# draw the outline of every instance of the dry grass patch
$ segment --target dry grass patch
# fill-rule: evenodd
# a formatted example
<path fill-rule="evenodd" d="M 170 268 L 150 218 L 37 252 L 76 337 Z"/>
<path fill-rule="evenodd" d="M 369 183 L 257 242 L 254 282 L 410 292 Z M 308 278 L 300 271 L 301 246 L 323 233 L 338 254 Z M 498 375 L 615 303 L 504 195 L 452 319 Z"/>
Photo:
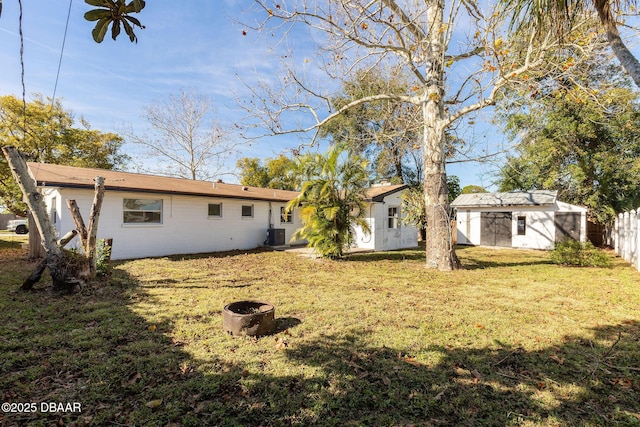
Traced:
<path fill-rule="evenodd" d="M 301 258 L 287 253 L 256 251 L 118 262 L 112 281 L 72 297 L 58 297 L 47 292 L 28 294 L 18 292 L 16 282 L 1 284 L 0 309 L 10 317 L 2 326 L 1 351 L 7 355 L 0 366 L 5 400 L 71 399 L 83 402 L 83 414 L 6 416 L 7 425 L 27 423 L 47 425 L 58 420 L 98 425 L 113 423 L 128 425 L 513 425 L 640 425 L 640 315 L 640 274 L 619 261 L 610 269 L 577 269 L 551 265 L 546 252 L 459 248 L 464 270 L 448 273 L 425 270 L 423 253 L 419 250 L 374 254 L 357 254 L 338 262 Z M 259 339 L 230 337 L 222 332 L 222 308 L 226 303 L 246 299 L 260 299 L 275 304 L 279 333 Z"/>

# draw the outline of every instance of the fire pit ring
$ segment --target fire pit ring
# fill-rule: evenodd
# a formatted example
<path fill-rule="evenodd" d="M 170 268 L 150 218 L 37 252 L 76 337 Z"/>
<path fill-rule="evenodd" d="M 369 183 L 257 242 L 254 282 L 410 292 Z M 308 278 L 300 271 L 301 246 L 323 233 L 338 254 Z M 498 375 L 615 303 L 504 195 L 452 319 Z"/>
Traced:
<path fill-rule="evenodd" d="M 264 302 L 247 300 L 234 302 L 226 305 L 223 311 L 223 330 L 228 333 L 234 336 L 262 336 L 271 334 L 275 329 L 275 307 L 271 304 Z"/>

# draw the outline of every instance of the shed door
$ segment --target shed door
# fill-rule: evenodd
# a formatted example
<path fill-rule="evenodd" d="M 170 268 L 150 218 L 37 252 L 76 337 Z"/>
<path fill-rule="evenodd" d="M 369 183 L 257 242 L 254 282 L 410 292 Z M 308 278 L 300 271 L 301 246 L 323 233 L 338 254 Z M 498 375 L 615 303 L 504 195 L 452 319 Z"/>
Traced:
<path fill-rule="evenodd" d="M 492 246 L 499 246 L 512 247 L 512 216 L 511 212 L 483 212 L 481 215 L 481 245 Z"/>
<path fill-rule="evenodd" d="M 580 240 L 580 235 L 581 213 L 564 212 L 566 213 L 555 213 L 555 238 L 557 242 L 559 242 L 568 238 L 575 240 Z"/>

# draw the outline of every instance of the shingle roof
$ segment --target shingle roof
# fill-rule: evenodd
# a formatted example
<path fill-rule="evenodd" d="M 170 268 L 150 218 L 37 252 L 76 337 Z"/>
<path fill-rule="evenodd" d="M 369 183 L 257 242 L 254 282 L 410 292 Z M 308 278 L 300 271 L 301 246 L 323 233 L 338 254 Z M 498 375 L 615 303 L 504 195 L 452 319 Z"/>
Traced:
<path fill-rule="evenodd" d="M 84 168 L 31 162 L 27 165 L 39 185 L 79 188 L 94 188 L 94 179 L 97 175 L 105 178 L 105 190 L 138 191 L 161 193 L 218 197 L 286 202 L 296 197 L 298 193 L 293 191 L 277 190 L 223 183 L 192 180 L 99 169 Z"/>
<path fill-rule="evenodd" d="M 396 185 L 375 185 L 371 187 L 366 190 L 366 195 L 367 199 L 372 201 L 377 202 L 383 201 L 384 197 L 407 188 L 407 184 L 400 184 Z"/>
<path fill-rule="evenodd" d="M 553 205 L 557 199 L 557 191 L 545 190 L 534 190 L 536 191 L 520 192 L 486 193 L 464 194 L 457 197 L 451 204 L 452 207 L 484 207 L 507 206 L 540 206 Z"/>
<path fill-rule="evenodd" d="M 99 176 L 105 178 L 105 190 L 137 191 L 157 193 L 191 195 L 286 202 L 296 197 L 299 193 L 294 191 L 278 190 L 216 182 L 200 181 L 109 170 L 86 168 L 40 163 L 29 162 L 28 166 L 38 185 L 73 188 L 94 188 L 94 177 Z M 366 190 L 367 199 L 376 202 L 381 201 L 388 195 L 404 189 L 406 185 L 388 185 L 374 186 Z"/>

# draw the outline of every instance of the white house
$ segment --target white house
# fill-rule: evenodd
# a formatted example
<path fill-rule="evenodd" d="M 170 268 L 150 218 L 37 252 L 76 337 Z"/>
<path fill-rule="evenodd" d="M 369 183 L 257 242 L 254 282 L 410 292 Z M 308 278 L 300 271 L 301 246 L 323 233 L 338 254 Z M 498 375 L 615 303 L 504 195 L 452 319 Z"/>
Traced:
<path fill-rule="evenodd" d="M 456 198 L 451 204 L 457 211 L 457 240 L 459 244 L 540 249 L 553 249 L 555 242 L 570 238 L 584 242 L 586 238 L 586 208 L 557 201 L 557 191 L 540 190 L 527 192 L 493 193 L 463 194 Z"/>
<path fill-rule="evenodd" d="M 366 235 L 361 228 L 356 228 L 356 247 L 361 248 L 378 251 L 384 251 L 415 247 L 419 244 L 417 242 L 418 231 L 416 227 L 402 224 L 402 194 L 407 189 L 407 185 L 392 185 L 384 183 L 375 185 L 367 190 L 367 220 L 371 233 Z"/>
<path fill-rule="evenodd" d="M 216 182 L 198 181 L 114 171 L 37 163 L 27 163 L 49 209 L 51 221 L 60 235 L 74 229 L 75 225 L 65 201 L 75 199 L 86 222 L 94 195 L 94 177 L 99 176 L 105 177 L 105 193 L 99 221 L 98 239 L 113 238 L 112 260 L 257 248 L 266 245 L 272 246 L 288 244 L 293 234 L 302 224 L 295 210 L 291 215 L 285 215 L 284 207 L 298 192 L 268 189 Z M 358 246 L 378 250 L 401 248 L 402 241 L 409 246 L 417 245 L 415 231 L 410 245 L 399 230 L 408 229 L 387 218 L 368 218 L 375 233 L 382 229 L 382 224 L 392 225 L 390 232 L 368 238 L 358 234 Z M 397 211 L 386 210 L 388 215 L 400 216 L 398 193 L 405 187 L 391 186 L 384 191 L 374 188 L 370 190 L 370 213 L 381 215 L 388 197 L 389 206 L 397 207 Z"/>

